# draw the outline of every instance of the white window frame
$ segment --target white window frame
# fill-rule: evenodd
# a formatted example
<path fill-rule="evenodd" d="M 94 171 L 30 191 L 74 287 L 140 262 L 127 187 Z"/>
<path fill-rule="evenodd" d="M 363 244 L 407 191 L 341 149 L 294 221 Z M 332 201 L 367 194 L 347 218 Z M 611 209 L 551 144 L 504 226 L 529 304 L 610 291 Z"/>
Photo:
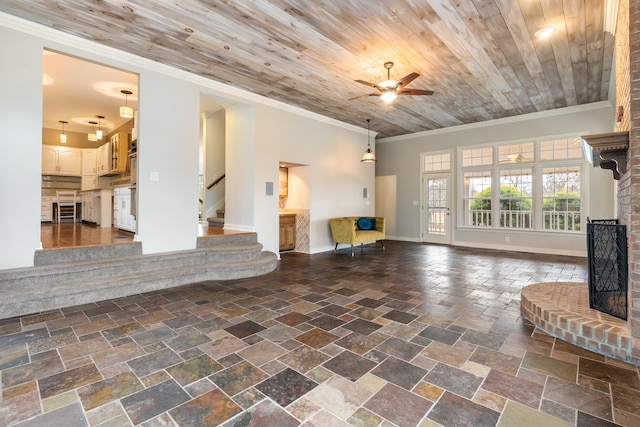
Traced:
<path fill-rule="evenodd" d="M 456 174 L 458 181 L 456 203 L 459 213 L 456 217 L 456 227 L 471 230 L 510 231 L 534 232 L 549 233 L 555 235 L 564 233 L 573 235 L 585 233 L 588 201 L 588 191 L 585 185 L 588 180 L 588 168 L 584 157 L 567 159 L 540 161 L 540 153 L 541 142 L 552 140 L 568 139 L 567 140 L 580 138 L 577 134 L 566 134 L 497 142 L 490 144 L 463 146 L 457 148 L 457 162 L 460 166 Z M 532 174 L 532 203 L 531 228 L 523 228 L 501 227 L 499 219 L 500 211 L 500 174 L 502 170 L 518 167 L 507 163 L 499 163 L 499 147 L 529 143 L 534 142 L 534 161 L 523 161 L 521 168 L 531 168 Z M 580 231 L 543 229 L 543 193 L 542 188 L 543 178 L 542 173 L 544 168 L 553 167 L 565 167 L 568 166 L 580 166 Z M 492 190 L 491 206 L 492 226 L 477 226 L 465 224 L 465 204 L 464 177 L 466 172 L 477 172 L 491 170 L 491 184 Z M 464 150 L 488 148 L 493 147 L 493 165 L 463 166 L 463 154 Z"/>

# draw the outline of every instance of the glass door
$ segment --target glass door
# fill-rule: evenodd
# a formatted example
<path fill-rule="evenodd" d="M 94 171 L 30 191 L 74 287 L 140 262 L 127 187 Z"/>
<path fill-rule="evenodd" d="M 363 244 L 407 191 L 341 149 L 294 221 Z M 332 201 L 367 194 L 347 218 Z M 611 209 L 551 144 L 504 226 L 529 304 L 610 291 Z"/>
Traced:
<path fill-rule="evenodd" d="M 423 192 L 423 196 L 422 211 L 423 215 L 422 226 L 422 241 L 428 243 L 451 244 L 451 211 L 450 207 L 451 191 L 451 173 L 425 173 L 422 180 Z"/>

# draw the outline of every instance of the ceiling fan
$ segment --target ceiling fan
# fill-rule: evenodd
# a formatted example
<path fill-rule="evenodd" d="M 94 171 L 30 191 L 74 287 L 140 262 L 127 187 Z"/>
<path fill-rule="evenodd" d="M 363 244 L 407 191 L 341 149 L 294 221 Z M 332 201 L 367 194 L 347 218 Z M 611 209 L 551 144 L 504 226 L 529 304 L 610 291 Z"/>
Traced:
<path fill-rule="evenodd" d="M 385 62 L 384 66 L 387 70 L 387 80 L 380 83 L 376 84 L 361 80 L 354 80 L 357 82 L 377 89 L 380 93 L 373 93 L 359 96 L 349 99 L 352 100 L 372 96 L 380 96 L 382 100 L 388 103 L 392 102 L 397 96 L 416 95 L 432 95 L 434 92 L 430 90 L 412 89 L 405 87 L 420 75 L 417 73 L 413 72 L 399 80 L 400 81 L 391 80 L 390 75 L 390 70 L 394 64 L 393 62 Z"/>
<path fill-rule="evenodd" d="M 514 163 L 527 162 L 531 162 L 535 160 L 536 159 L 532 158 L 525 157 L 521 154 L 520 153 L 516 154 L 509 154 L 506 159 L 502 160 L 500 160 L 500 163 Z"/>

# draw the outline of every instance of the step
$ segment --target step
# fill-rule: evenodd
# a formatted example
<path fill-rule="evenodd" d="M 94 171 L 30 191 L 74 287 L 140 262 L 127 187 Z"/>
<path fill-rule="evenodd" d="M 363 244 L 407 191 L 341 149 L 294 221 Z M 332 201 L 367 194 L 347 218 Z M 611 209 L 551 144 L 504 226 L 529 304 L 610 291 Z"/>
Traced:
<path fill-rule="evenodd" d="M 211 217 L 207 219 L 208 225 L 214 227 L 223 228 L 224 226 L 224 218 L 216 217 Z"/>
<path fill-rule="evenodd" d="M 142 255 L 142 244 L 139 242 L 130 242 L 132 243 L 110 245 L 94 246 L 86 246 L 74 248 L 61 248 L 42 250 L 36 250 L 34 258 L 34 265 L 39 266 L 64 263 L 106 259 Z"/>
<path fill-rule="evenodd" d="M 173 267 L 144 272 L 133 270 L 125 272 L 118 276 L 107 277 L 92 281 L 89 289 L 86 281 L 60 282 L 45 287 L 25 289 L 8 289 L 3 292 L 3 298 L 0 302 L 0 311 L 4 318 L 40 312 L 58 308 L 75 306 L 104 300 L 124 297 L 150 291 L 159 290 L 203 281 L 240 279 L 265 274 L 274 270 L 277 261 L 274 253 L 262 252 L 259 257 L 244 261 L 211 263 L 205 262 L 177 268 Z"/>
<path fill-rule="evenodd" d="M 52 283 L 80 282 L 85 283 L 93 283 L 97 280 L 108 278 L 115 279 L 130 271 L 134 271 L 139 274 L 167 269 L 187 267 L 196 268 L 201 264 L 231 263 L 240 261 L 247 262 L 259 258 L 262 252 L 262 245 L 258 243 L 247 243 L 243 244 L 207 247 L 197 249 L 156 254 L 77 262 L 54 264 L 36 267 L 0 271 L 0 288 L 5 292 L 17 291 L 24 292 L 34 287 L 40 289 L 46 285 L 51 286 Z"/>
<path fill-rule="evenodd" d="M 196 248 L 211 247 L 215 247 L 231 245 L 235 245 L 255 243 L 257 242 L 257 233 L 253 232 L 240 232 L 233 234 L 226 234 L 222 236 L 218 235 L 197 237 Z"/>
<path fill-rule="evenodd" d="M 262 244 L 258 243 L 256 233 L 239 233 L 230 235 L 199 238 L 196 249 L 155 254 L 137 255 L 138 244 L 126 249 L 106 247 L 91 248 L 85 256 L 73 251 L 62 251 L 39 255 L 42 265 L 0 271 L 0 287 L 3 297 L 0 301 L 0 317 L 3 318 L 126 296 L 142 292 L 163 289 L 202 281 L 238 279 L 259 276 L 273 271 L 277 266 L 277 254 L 263 250 Z M 131 252 L 135 255 L 110 257 L 106 255 L 120 255 Z"/>

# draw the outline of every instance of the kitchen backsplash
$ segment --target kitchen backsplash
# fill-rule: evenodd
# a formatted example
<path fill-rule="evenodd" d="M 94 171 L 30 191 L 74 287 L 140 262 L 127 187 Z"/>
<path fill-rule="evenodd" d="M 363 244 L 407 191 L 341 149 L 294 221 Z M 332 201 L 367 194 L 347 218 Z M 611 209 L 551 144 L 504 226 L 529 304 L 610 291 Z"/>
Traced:
<path fill-rule="evenodd" d="M 42 182 L 41 186 L 42 190 L 42 196 L 55 196 L 57 190 L 81 190 L 81 177 L 62 176 L 48 175 L 42 175 Z"/>

